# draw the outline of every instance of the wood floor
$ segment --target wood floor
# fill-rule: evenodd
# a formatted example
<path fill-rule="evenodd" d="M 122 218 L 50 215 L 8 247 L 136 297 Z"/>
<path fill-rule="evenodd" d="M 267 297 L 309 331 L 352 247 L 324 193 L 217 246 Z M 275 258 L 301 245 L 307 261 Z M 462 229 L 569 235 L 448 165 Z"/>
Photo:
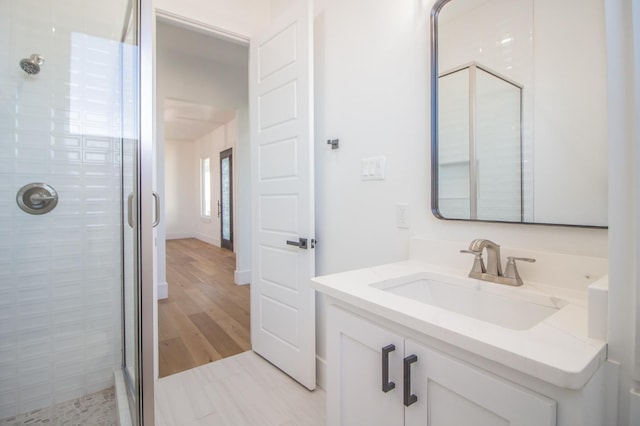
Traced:
<path fill-rule="evenodd" d="M 169 297 L 158 302 L 159 376 L 163 377 L 194 368 L 201 365 L 235 355 L 251 349 L 250 340 L 250 290 L 248 285 L 239 286 L 234 283 L 235 256 L 233 252 L 219 248 L 195 239 L 183 239 L 179 240 L 167 240 L 167 277 Z"/>
<path fill-rule="evenodd" d="M 321 389 L 309 391 L 253 352 L 246 352 L 232 357 L 158 380 L 155 388 L 156 425 L 161 426 L 269 426 L 326 426 L 326 393 Z"/>

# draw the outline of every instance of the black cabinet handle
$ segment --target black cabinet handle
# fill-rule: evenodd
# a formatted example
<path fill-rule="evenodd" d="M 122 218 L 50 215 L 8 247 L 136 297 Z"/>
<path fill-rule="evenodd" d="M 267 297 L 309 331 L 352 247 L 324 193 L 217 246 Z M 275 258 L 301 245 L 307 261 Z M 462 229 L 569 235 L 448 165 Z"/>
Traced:
<path fill-rule="evenodd" d="M 395 351 L 395 345 L 390 344 L 382 348 L 382 392 L 386 393 L 395 388 L 395 384 L 393 381 L 389 381 L 389 353 Z"/>
<path fill-rule="evenodd" d="M 404 388 L 403 397 L 404 401 L 404 405 L 407 407 L 418 401 L 417 395 L 411 394 L 411 364 L 417 362 L 418 358 L 415 354 L 404 358 L 403 363 Z"/>

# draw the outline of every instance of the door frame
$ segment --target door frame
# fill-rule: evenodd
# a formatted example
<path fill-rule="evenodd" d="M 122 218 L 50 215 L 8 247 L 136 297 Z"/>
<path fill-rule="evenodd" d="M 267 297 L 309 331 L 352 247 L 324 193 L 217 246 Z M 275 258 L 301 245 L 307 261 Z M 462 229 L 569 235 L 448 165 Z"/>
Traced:
<path fill-rule="evenodd" d="M 166 11 L 154 9 L 152 13 L 154 24 L 159 21 L 204 34 L 239 45 L 249 47 L 250 38 L 227 30 Z M 243 214 L 239 215 L 237 208 L 234 223 L 237 228 L 234 234 L 234 250 L 236 254 L 236 268 L 234 279 L 237 285 L 249 284 L 251 279 L 250 262 L 251 249 L 250 245 L 251 221 L 250 215 L 242 218 Z M 238 176 L 238 172 L 250 167 L 249 143 L 251 139 L 246 139 L 246 146 L 242 144 L 243 140 L 235 143 L 236 149 L 235 179 L 234 183 L 236 187 L 234 201 L 235 206 L 247 204 L 246 209 L 250 211 L 249 204 L 251 187 L 250 177 L 242 178 L 243 186 L 238 186 L 241 180 Z M 165 267 L 165 239 L 166 235 L 164 219 L 158 226 L 158 236 L 157 247 L 158 257 L 157 261 L 161 263 L 161 268 Z M 157 190 L 160 194 L 161 204 L 161 209 L 165 209 L 163 200 L 165 196 L 164 166 L 159 163 L 157 177 Z M 164 160 L 164 137 L 157 142 L 155 154 L 159 160 Z M 248 153 L 241 156 L 247 160 L 246 166 L 240 165 L 239 156 L 240 149 Z M 166 273 L 163 268 L 156 272 L 161 280 L 166 280 Z M 167 289 L 166 282 L 157 282 L 163 289 Z M 238 135 L 240 135 L 240 122 L 236 117 Z M 158 105 L 154 98 L 153 104 L 155 109 Z M 247 118 L 247 125 L 246 134 L 249 135 L 248 122 Z M 155 94 L 155 80 L 154 82 L 154 96 Z"/>
<path fill-rule="evenodd" d="M 153 189 L 156 182 L 160 198 L 160 213 L 163 217 L 164 181 L 164 166 L 156 176 L 154 165 L 158 159 L 159 153 L 164 160 L 164 138 L 160 147 L 156 140 L 156 22 L 159 20 L 194 31 L 201 32 L 238 44 L 249 46 L 249 38 L 232 32 L 165 11 L 156 9 L 153 0 L 140 0 L 139 7 L 140 84 L 139 91 L 139 105 L 152 106 L 151 108 L 140 108 L 140 133 L 139 184 L 138 219 L 140 226 L 139 277 L 140 302 L 139 307 L 140 333 L 139 339 L 140 381 L 138 400 L 140 416 L 140 425 L 155 425 L 155 382 L 159 379 L 158 364 L 158 318 L 157 314 L 158 278 L 157 274 L 158 252 L 164 257 L 164 248 L 157 250 L 156 233 L 152 225 L 154 217 Z M 158 233 L 164 237 L 164 218 L 161 218 Z M 251 232 L 249 223 L 247 232 Z"/>
<path fill-rule="evenodd" d="M 164 169 L 154 177 L 153 164 L 159 152 L 164 158 L 164 140 L 154 148 L 156 130 L 155 123 L 156 110 L 155 63 L 155 25 L 158 20 L 194 31 L 204 33 L 237 44 L 249 47 L 250 37 L 166 11 L 154 9 L 153 0 L 141 0 L 141 77 L 141 103 L 145 105 L 152 104 L 153 108 L 143 108 L 141 120 L 142 145 L 142 197 L 151 196 L 153 182 L 157 179 L 161 199 L 164 199 Z M 142 305 L 148 308 L 142 310 L 142 329 L 143 386 L 142 411 L 145 424 L 154 424 L 154 384 L 158 378 L 157 319 L 157 279 L 156 274 L 157 262 L 152 227 L 152 201 L 143 205 L 141 211 L 144 243 L 142 265 Z M 240 284 L 250 283 L 251 271 L 236 270 L 236 282 Z M 243 232 L 251 233 L 251 218 L 250 218 Z M 159 223 L 160 233 L 164 236 L 164 219 Z M 252 192 L 250 179 L 244 191 Z M 240 237 L 235 233 L 236 240 L 234 246 L 238 247 Z M 240 196 L 236 185 L 235 197 Z M 250 255 L 252 249 L 250 245 L 247 251 Z M 239 167 L 235 167 L 236 176 Z"/>

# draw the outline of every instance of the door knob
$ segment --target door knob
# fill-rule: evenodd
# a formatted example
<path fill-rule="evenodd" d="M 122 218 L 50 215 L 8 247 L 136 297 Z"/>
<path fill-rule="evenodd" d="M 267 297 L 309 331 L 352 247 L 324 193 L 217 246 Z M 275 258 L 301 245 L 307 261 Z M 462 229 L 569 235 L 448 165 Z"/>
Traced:
<path fill-rule="evenodd" d="M 309 240 L 305 238 L 299 238 L 298 241 L 294 241 L 288 240 L 286 242 L 287 245 L 295 246 L 305 250 L 309 248 L 313 249 L 315 248 L 317 244 L 317 240 L 313 239 Z"/>
<path fill-rule="evenodd" d="M 287 240 L 286 244 L 289 245 L 298 247 L 301 249 L 305 249 L 305 251 L 308 247 L 308 240 L 305 238 L 299 238 L 299 240 L 297 241 L 293 241 Z"/>

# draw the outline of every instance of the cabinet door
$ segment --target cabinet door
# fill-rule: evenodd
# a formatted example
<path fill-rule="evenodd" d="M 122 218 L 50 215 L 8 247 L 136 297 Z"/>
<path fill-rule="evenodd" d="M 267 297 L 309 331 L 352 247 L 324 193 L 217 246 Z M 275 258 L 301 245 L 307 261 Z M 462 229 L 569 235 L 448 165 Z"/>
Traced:
<path fill-rule="evenodd" d="M 392 426 L 404 424 L 404 415 L 402 401 L 403 377 L 402 378 L 403 338 L 362 318 L 331 305 L 327 317 L 327 393 L 328 425 L 357 426 L 368 425 Z M 383 391 L 383 361 L 388 358 L 388 380 L 396 386 L 386 385 L 387 392 Z M 383 350 L 387 346 L 388 357 L 383 356 Z M 389 345 L 393 345 L 396 349 L 392 351 Z"/>
<path fill-rule="evenodd" d="M 407 355 L 415 354 L 418 360 L 411 365 L 411 392 L 417 396 L 417 401 L 405 409 L 406 425 L 451 426 L 465 425 L 484 426 L 512 425 L 517 426 L 552 426 L 556 424 L 556 402 L 491 374 L 487 372 L 428 348 L 410 340 L 405 340 L 405 351 Z"/>

